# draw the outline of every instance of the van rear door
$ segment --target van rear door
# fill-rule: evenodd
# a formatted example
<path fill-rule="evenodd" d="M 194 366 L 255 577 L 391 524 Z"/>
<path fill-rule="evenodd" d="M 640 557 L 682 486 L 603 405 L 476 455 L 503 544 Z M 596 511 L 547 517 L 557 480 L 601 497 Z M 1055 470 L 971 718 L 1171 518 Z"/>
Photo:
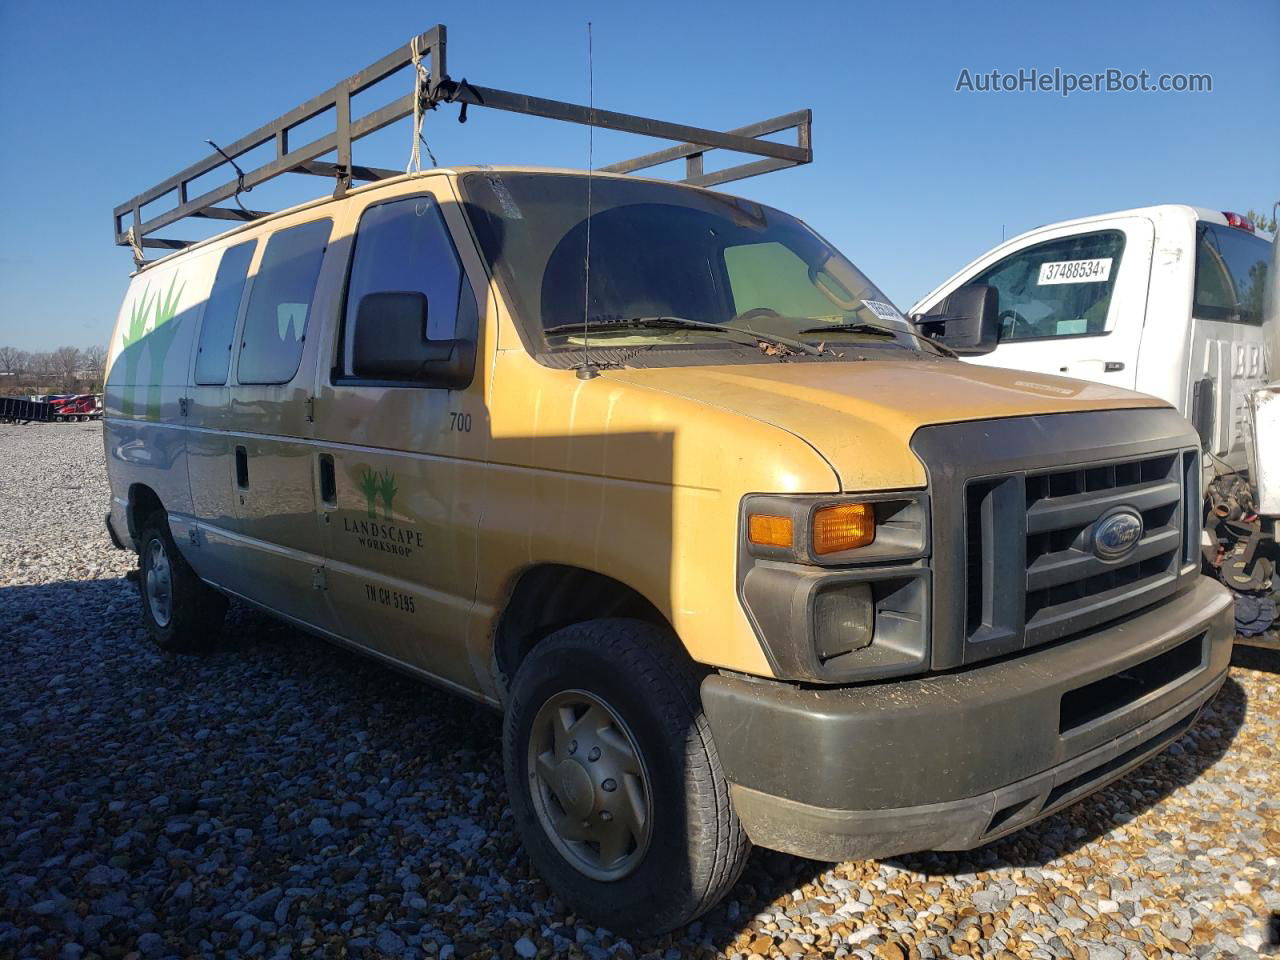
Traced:
<path fill-rule="evenodd" d="M 193 517 L 199 526 L 198 547 L 188 559 L 201 577 L 239 592 L 246 585 L 243 561 L 234 532 L 238 525 L 235 490 L 232 481 L 232 452 L 235 442 L 229 432 L 229 378 L 244 293 L 259 240 L 250 239 L 213 252 L 205 257 L 204 269 L 213 275 L 205 284 L 206 294 L 186 394 L 186 448 Z"/>
<path fill-rule="evenodd" d="M 1135 382 L 1137 355 L 1145 314 L 1154 232 L 1153 222 L 1144 216 L 1104 218 L 1049 227 L 1023 236 L 988 253 L 916 305 L 912 314 L 925 313 L 958 287 L 968 284 L 989 284 L 998 290 L 1001 327 L 999 342 L 991 353 L 964 358 L 979 364 L 1070 376 L 1132 389 Z"/>
<path fill-rule="evenodd" d="M 228 537 L 239 559 L 227 588 L 303 624 L 333 633 L 334 617 L 325 592 L 324 538 L 319 526 L 313 452 L 312 392 L 328 306 L 341 287 L 344 266 L 339 257 L 326 258 L 334 223 L 329 217 L 306 219 L 304 213 L 268 235 L 250 280 L 233 361 L 232 380 L 223 430 L 222 477 L 231 493 L 235 519 L 232 531 L 210 531 L 209 537 Z"/>
<path fill-rule="evenodd" d="M 1192 345 L 1189 357 L 1187 411 L 1207 439 L 1208 450 L 1237 468 L 1247 467 L 1246 430 L 1249 392 L 1267 382 L 1262 310 L 1266 275 L 1273 244 L 1243 229 L 1202 221 L 1197 224 L 1195 281 L 1192 308 Z"/>

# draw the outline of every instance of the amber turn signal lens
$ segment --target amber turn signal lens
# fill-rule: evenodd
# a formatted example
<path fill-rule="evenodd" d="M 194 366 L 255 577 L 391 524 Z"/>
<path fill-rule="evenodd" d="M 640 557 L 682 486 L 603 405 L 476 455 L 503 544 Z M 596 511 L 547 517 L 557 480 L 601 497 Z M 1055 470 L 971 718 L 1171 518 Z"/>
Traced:
<path fill-rule="evenodd" d="M 793 530 L 792 521 L 789 517 L 753 514 L 748 517 L 748 538 L 751 543 L 756 545 L 785 548 L 790 549 L 793 544 Z"/>
<path fill-rule="evenodd" d="M 873 507 L 866 504 L 843 504 L 821 508 L 813 514 L 813 552 L 818 555 L 826 555 L 865 546 L 873 542 L 875 538 L 875 523 Z"/>

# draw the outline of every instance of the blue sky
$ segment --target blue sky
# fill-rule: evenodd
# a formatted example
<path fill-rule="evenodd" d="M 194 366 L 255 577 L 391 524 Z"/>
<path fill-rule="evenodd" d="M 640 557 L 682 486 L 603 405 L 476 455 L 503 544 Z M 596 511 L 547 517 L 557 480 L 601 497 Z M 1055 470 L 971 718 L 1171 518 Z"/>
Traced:
<path fill-rule="evenodd" d="M 132 264 L 127 250 L 112 245 L 110 208 L 206 154 L 205 137 L 226 143 L 331 85 L 439 20 L 449 25 L 451 74 L 488 85 L 580 102 L 586 99 L 586 20 L 594 21 L 596 106 L 725 129 L 806 106 L 814 108 L 814 164 L 735 184 L 730 190 L 790 210 L 827 236 L 903 307 L 1000 239 L 1041 223 L 1168 200 L 1241 211 L 1280 199 L 1280 59 L 1280 5 L 1273 0 L 1218 4 L 1201 2 L 949 3 L 528 3 L 217 3 L 43 3 L 9 0 L 0 5 L 0 142 L 5 148 L 4 230 L 0 232 L 0 341 L 31 350 L 106 342 Z M 586 160 L 586 128 L 476 110 L 462 127 L 449 107 L 428 119 L 427 137 L 441 164 L 510 161 L 582 167 Z M 1056 68 L 1079 73 L 1106 70 L 1212 74 L 1213 93 L 1000 93 L 956 93 L 959 73 Z M 356 145 L 356 161 L 402 168 L 410 140 L 403 123 Z M 260 206 L 304 200 L 329 188 L 323 181 L 293 176 L 288 186 L 263 185 L 248 202 Z M 597 164 L 645 152 L 652 142 L 614 134 L 596 134 Z"/>

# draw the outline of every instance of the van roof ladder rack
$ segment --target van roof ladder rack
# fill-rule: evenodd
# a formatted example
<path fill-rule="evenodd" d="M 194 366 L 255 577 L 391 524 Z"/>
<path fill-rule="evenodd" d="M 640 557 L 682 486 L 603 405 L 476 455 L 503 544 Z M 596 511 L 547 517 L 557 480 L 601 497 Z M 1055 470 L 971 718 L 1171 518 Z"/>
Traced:
<path fill-rule="evenodd" d="M 354 164 L 352 157 L 353 142 L 415 113 L 415 97 L 420 111 L 433 110 L 441 103 L 460 103 L 459 121 L 465 122 L 468 106 L 483 107 L 676 141 L 674 146 L 630 160 L 599 167 L 604 172 L 628 173 L 684 158 L 686 183 L 708 187 L 812 161 L 810 109 L 801 110 L 725 132 L 598 109 L 452 80 L 447 73 L 446 26 L 439 24 L 322 93 L 225 146 L 214 145 L 215 152 L 114 208 L 112 220 L 117 245 L 134 247 L 135 260 L 142 262 L 142 248 L 178 250 L 195 242 L 157 237 L 153 233 L 188 217 L 242 221 L 258 219 L 270 213 L 244 208 L 239 199 L 254 187 L 289 172 L 335 178 L 335 196 L 341 196 L 353 181 L 374 181 L 402 175 L 401 171 Z M 415 90 L 359 117 L 351 116 L 351 99 L 405 67 L 418 65 L 415 50 L 430 66 L 425 83 L 415 82 Z M 290 143 L 290 131 L 331 110 L 334 120 L 333 131 L 298 147 Z M 703 156 L 715 148 L 762 158 L 711 172 L 704 172 Z M 194 197 L 189 196 L 191 183 L 226 164 L 235 169 L 236 177 Z M 275 159 L 242 172 L 236 160 L 249 152 L 274 141 Z M 170 197 L 168 208 L 143 220 L 143 208 Z M 794 129 L 795 145 L 763 138 Z M 335 163 L 319 159 L 333 153 Z M 237 206 L 218 206 L 230 198 Z"/>

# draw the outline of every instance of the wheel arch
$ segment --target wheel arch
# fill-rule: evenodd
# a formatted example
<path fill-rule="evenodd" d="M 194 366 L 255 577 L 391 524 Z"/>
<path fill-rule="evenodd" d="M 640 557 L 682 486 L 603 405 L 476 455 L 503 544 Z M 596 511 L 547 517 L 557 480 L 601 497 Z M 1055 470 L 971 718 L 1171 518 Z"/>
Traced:
<path fill-rule="evenodd" d="M 672 630 L 668 618 L 641 592 L 615 578 L 583 567 L 554 563 L 544 563 L 526 568 L 516 575 L 497 620 L 493 638 L 493 657 L 503 692 L 525 658 L 546 636 L 573 624 L 597 619 L 618 617 L 642 620 Z"/>
<path fill-rule="evenodd" d="M 164 506 L 157 493 L 148 485 L 141 483 L 134 483 L 129 486 L 126 517 L 128 526 L 128 531 L 136 545 L 140 539 L 144 522 L 153 512 L 164 512 Z"/>

